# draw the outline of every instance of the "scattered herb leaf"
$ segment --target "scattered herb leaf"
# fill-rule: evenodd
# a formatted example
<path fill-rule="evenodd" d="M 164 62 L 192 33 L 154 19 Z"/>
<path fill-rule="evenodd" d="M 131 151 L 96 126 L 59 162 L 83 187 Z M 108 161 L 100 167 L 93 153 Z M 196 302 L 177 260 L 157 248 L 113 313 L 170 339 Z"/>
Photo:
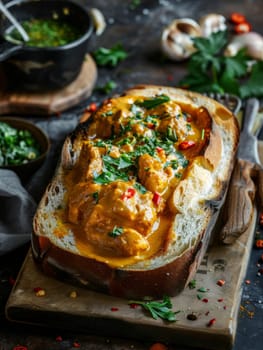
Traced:
<path fill-rule="evenodd" d="M 190 281 L 188 285 L 189 288 L 191 289 L 195 289 L 196 287 L 196 280 L 194 279 Z"/>
<path fill-rule="evenodd" d="M 117 87 L 117 83 L 115 81 L 111 80 L 109 80 L 105 85 L 97 87 L 96 90 L 97 90 L 103 93 L 108 94 Z"/>
<path fill-rule="evenodd" d="M 107 66 L 114 67 L 121 61 L 127 58 L 128 55 L 121 44 L 117 44 L 110 48 L 108 48 L 102 47 L 97 49 L 93 54 L 94 57 L 96 62 L 99 66 Z"/>
<path fill-rule="evenodd" d="M 131 6 L 129 6 L 131 10 L 135 10 L 141 3 L 141 0 L 131 0 L 130 5 Z"/>
<path fill-rule="evenodd" d="M 151 316 L 155 319 L 161 318 L 162 319 L 172 322 L 176 321 L 176 314 L 180 312 L 181 311 L 176 312 L 172 311 L 172 304 L 170 299 L 168 296 L 164 296 L 163 300 L 161 301 L 145 301 L 147 302 L 141 301 L 129 301 L 129 304 L 136 304 L 140 305 L 146 310 L 150 312 Z"/>

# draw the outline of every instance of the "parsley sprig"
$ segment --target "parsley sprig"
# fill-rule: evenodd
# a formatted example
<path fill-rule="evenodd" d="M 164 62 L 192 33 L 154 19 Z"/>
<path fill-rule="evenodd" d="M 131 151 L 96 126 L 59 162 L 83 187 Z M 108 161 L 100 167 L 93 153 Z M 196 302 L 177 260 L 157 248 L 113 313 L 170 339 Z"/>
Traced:
<path fill-rule="evenodd" d="M 95 59 L 96 63 L 100 66 L 107 66 L 114 67 L 121 61 L 127 58 L 128 55 L 121 44 L 117 44 L 110 48 L 101 47 L 96 50 L 93 54 L 93 56 Z"/>
<path fill-rule="evenodd" d="M 207 92 L 230 93 L 235 94 L 243 98 L 254 96 L 258 97 L 263 96 L 263 88 L 262 84 L 263 72 L 263 64 L 260 60 L 253 65 L 251 73 L 248 72 L 248 66 L 251 59 L 246 53 L 245 49 L 241 49 L 235 56 L 231 57 L 224 56 L 224 51 L 228 42 L 227 31 L 219 31 L 206 38 L 193 38 L 194 44 L 197 50 L 190 58 L 187 66 L 188 72 L 186 76 L 179 82 L 179 85 L 202 93 Z"/>
<path fill-rule="evenodd" d="M 173 306 L 169 297 L 165 295 L 162 301 L 129 301 L 129 304 L 135 304 L 140 305 L 146 310 L 147 310 L 154 319 L 158 319 L 159 318 L 172 322 L 176 321 L 176 316 L 180 311 L 173 312 L 172 309 Z"/>

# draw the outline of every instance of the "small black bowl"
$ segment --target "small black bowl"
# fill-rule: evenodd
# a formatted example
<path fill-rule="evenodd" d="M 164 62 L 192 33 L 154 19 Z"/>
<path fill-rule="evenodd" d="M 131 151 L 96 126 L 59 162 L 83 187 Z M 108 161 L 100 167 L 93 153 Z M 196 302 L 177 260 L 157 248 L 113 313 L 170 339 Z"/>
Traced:
<path fill-rule="evenodd" d="M 78 39 L 63 46 L 53 47 L 31 47 L 21 43 L 16 44 L 6 40 L 6 34 L 11 31 L 12 26 L 6 17 L 0 15 L 0 34 L 1 38 L 0 49 L 0 62 L 3 62 L 3 67 L 11 86 L 17 89 L 22 89 L 32 91 L 43 91 L 60 89 L 72 82 L 79 75 L 87 51 L 89 39 L 93 31 L 93 22 L 88 10 L 81 6 L 68 0 L 64 1 L 44 0 L 14 0 L 5 5 L 18 21 L 21 22 L 34 18 L 39 19 L 46 19 L 56 17 L 61 20 L 65 21 L 78 29 L 82 34 Z"/>
<path fill-rule="evenodd" d="M 23 182 L 29 179 L 41 166 L 44 162 L 47 156 L 50 149 L 50 141 L 48 137 L 45 132 L 33 123 L 27 120 L 22 118 L 12 117 L 13 116 L 8 117 L 0 116 L 0 122 L 3 122 L 18 130 L 28 130 L 36 141 L 40 147 L 40 155 L 33 160 L 29 161 L 25 163 L 14 165 L 6 165 L 0 166 L 0 169 L 6 169 L 14 171 L 20 178 Z"/>

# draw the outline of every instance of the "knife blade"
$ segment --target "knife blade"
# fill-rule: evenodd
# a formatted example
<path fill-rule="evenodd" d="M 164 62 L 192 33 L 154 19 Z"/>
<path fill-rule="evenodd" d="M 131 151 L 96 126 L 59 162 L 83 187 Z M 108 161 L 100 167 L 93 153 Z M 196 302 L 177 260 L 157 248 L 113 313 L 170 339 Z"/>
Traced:
<path fill-rule="evenodd" d="M 253 130 L 254 123 L 259 111 L 259 101 L 255 98 L 250 98 L 245 102 L 245 106 L 239 143 L 238 148 L 236 161 L 232 176 L 230 181 L 228 193 L 226 199 L 226 204 L 223 210 L 223 216 L 222 214 L 224 225 L 220 234 L 221 241 L 226 244 L 232 244 L 243 233 L 247 230 L 252 219 L 254 209 L 256 192 L 258 194 L 259 202 L 259 206 L 263 209 L 263 169 L 259 158 L 257 137 L 254 135 Z"/>

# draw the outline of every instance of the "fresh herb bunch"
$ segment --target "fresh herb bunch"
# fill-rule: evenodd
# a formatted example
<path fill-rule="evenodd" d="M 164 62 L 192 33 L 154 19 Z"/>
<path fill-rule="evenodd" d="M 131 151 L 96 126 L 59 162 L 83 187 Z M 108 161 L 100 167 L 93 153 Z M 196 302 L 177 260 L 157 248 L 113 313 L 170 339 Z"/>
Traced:
<path fill-rule="evenodd" d="M 26 163 L 36 158 L 40 155 L 40 151 L 39 146 L 37 142 L 33 137 L 31 133 L 27 130 L 19 130 L 12 127 L 8 124 L 0 121 L 0 166 L 13 165 L 21 164 Z"/>
<path fill-rule="evenodd" d="M 144 309 L 148 311 L 154 319 L 158 319 L 159 318 L 172 322 L 176 321 L 176 315 L 181 311 L 175 311 L 177 312 L 172 311 L 172 307 L 173 307 L 170 299 L 168 296 L 164 296 L 163 300 L 161 301 L 130 301 L 129 304 L 134 304 L 141 305 Z"/>
<path fill-rule="evenodd" d="M 229 93 L 237 95 L 242 98 L 246 98 L 252 96 L 259 97 L 263 97 L 263 61 L 257 61 L 253 64 L 250 72 L 248 67 L 251 62 L 251 58 L 246 53 L 246 49 L 241 49 L 234 57 L 227 57 L 223 54 L 228 42 L 228 35 L 227 31 L 219 31 L 206 38 L 193 38 L 194 45 L 197 50 L 190 56 L 187 68 L 189 73 L 179 82 L 179 85 L 188 89 L 203 93 L 208 92 Z"/>
<path fill-rule="evenodd" d="M 93 54 L 93 56 L 95 59 L 96 63 L 100 66 L 106 66 L 115 67 L 118 63 L 127 58 L 128 55 L 121 44 L 117 44 L 110 48 L 108 48 L 102 47 L 97 49 Z"/>

